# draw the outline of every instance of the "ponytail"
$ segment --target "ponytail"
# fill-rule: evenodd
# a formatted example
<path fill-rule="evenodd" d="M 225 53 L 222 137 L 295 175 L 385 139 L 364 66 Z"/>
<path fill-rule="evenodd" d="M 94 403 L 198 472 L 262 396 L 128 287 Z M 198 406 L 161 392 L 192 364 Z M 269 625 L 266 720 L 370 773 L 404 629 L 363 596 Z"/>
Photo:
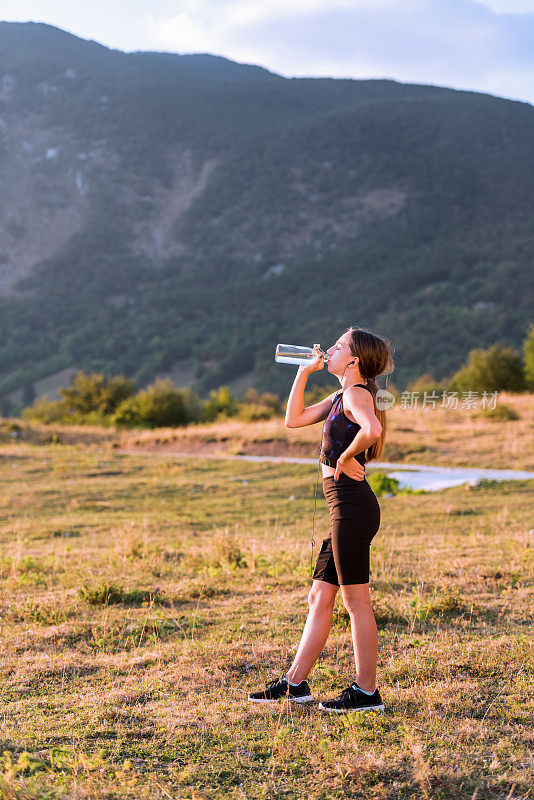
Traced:
<path fill-rule="evenodd" d="M 380 436 L 367 450 L 364 455 L 368 462 L 379 458 L 382 454 L 384 447 L 387 429 L 387 417 L 385 409 L 377 408 L 376 397 L 378 389 L 379 388 L 374 377 L 372 378 L 365 378 L 366 385 L 370 390 L 372 394 L 374 403 L 375 414 L 379 421 L 382 428 Z"/>

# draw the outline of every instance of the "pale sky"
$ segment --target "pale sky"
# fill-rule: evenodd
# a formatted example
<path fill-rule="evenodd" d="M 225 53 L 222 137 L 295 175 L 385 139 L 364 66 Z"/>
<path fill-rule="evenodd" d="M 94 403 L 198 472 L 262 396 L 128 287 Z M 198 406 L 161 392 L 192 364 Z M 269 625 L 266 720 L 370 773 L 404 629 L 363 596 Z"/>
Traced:
<path fill-rule="evenodd" d="M 388 78 L 410 83 L 423 83 L 479 91 L 534 104 L 534 0 L 149 0 L 95 0 L 91 3 L 61 0 L 0 0 L 0 20 L 46 22 L 82 37 L 122 51 L 156 50 L 180 53 L 213 53 L 242 63 L 257 64 L 286 77 Z"/>

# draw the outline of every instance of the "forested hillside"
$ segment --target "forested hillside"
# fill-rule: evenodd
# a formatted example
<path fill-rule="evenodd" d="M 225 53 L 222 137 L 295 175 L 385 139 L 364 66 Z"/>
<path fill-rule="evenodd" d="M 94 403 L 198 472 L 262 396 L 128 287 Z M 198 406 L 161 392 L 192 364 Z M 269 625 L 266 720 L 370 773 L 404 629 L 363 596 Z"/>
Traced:
<path fill-rule="evenodd" d="M 295 371 L 273 362 L 276 342 L 330 345 L 349 324 L 362 325 L 388 337 L 396 347 L 396 370 L 392 379 L 399 388 L 422 373 L 445 377 L 463 364 L 470 349 L 498 342 L 519 349 L 532 318 L 534 261 L 534 107 L 479 93 L 383 80 L 287 79 L 260 68 L 213 56 L 114 51 L 42 23 L 1 23 L 0 28 L 0 173 L 2 177 L 0 272 L 0 397 L 19 404 L 41 380 L 72 369 L 93 369 L 133 377 L 141 387 L 158 375 L 173 375 L 204 395 L 210 388 L 235 381 L 284 394 L 289 388 Z"/>

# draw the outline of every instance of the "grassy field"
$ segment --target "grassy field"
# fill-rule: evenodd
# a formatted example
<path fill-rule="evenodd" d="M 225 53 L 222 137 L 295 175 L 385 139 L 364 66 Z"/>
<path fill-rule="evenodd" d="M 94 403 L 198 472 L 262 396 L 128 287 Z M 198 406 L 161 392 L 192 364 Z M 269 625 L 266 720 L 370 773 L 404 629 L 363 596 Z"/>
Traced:
<path fill-rule="evenodd" d="M 371 594 L 379 632 L 378 684 L 387 710 L 333 717 L 311 706 L 248 704 L 246 696 L 290 666 L 307 613 L 307 593 L 311 583 L 311 533 L 315 526 L 314 560 L 328 528 L 328 513 L 319 482 L 314 521 L 315 466 L 123 454 L 116 445 L 132 443 L 136 434 L 23 425 L 23 439 L 13 440 L 5 427 L 0 445 L 0 571 L 2 591 L 0 798 L 340 798 L 422 798 L 426 800 L 515 800 L 534 797 L 532 613 L 533 609 L 534 480 L 459 487 L 433 493 L 381 497 L 382 523 L 371 550 Z M 404 427 L 428 426 L 434 447 L 450 433 L 444 448 L 453 453 L 457 427 L 480 426 L 481 457 L 474 460 L 471 439 L 455 463 L 529 469 L 534 426 L 527 401 L 517 421 L 412 419 Z M 314 698 L 331 697 L 354 678 L 349 619 L 338 596 L 331 636 L 309 679 Z M 280 434 L 320 437 L 320 426 Z M 247 428 L 249 440 L 261 440 L 261 423 Z M 137 433 L 137 438 L 161 439 L 161 433 Z M 421 445 L 425 436 L 419 430 L 410 440 Z M 439 463 L 419 452 L 414 460 Z M 491 436 L 495 457 L 485 451 Z M 400 441 L 392 421 L 391 441 Z"/>

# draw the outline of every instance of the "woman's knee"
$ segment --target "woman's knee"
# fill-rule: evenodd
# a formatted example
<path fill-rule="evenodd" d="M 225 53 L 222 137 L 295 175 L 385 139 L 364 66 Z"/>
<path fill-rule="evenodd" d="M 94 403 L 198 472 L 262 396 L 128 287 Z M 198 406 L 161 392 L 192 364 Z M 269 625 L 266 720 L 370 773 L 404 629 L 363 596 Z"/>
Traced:
<path fill-rule="evenodd" d="M 308 603 L 310 607 L 326 607 L 333 606 L 339 587 L 333 584 L 328 583 L 325 581 L 320 581 L 314 580 L 308 595 Z"/>
<path fill-rule="evenodd" d="M 342 585 L 342 592 L 343 604 L 349 615 L 361 613 L 372 609 L 369 588 L 369 583 Z"/>

